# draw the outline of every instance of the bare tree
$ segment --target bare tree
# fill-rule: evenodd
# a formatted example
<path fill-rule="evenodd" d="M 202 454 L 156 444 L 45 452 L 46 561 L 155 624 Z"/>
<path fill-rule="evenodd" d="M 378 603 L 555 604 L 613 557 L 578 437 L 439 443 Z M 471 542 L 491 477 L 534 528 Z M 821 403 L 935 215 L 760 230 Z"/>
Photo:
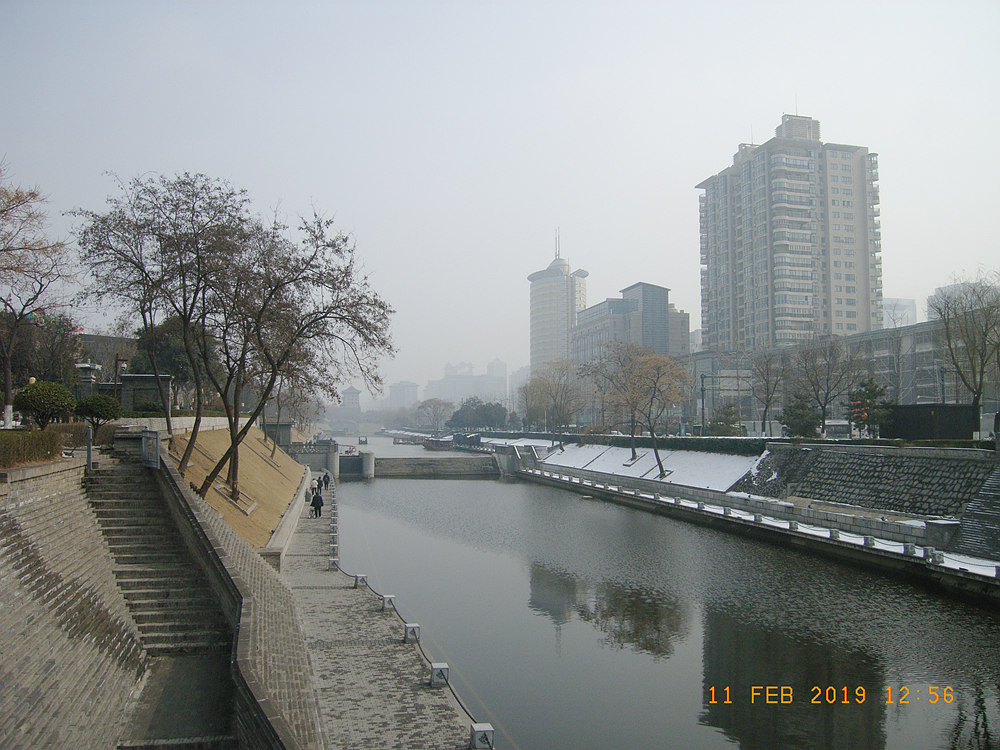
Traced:
<path fill-rule="evenodd" d="M 977 415 L 990 370 L 1000 372 L 1000 273 L 985 274 L 981 272 L 975 280 L 958 282 L 929 299 L 929 313 L 941 322 L 941 343 L 958 376 L 972 397 L 972 402 Z"/>
<path fill-rule="evenodd" d="M 159 376 L 154 332 L 165 316 L 167 307 L 162 294 L 164 266 L 160 250 L 150 230 L 148 217 L 143 216 L 140 194 L 141 183 L 134 181 L 127 185 L 118 180 L 121 195 L 109 198 L 105 213 L 78 209 L 70 213 L 85 223 L 77 232 L 81 260 L 89 269 L 93 281 L 85 293 L 99 300 L 111 299 L 123 306 L 122 327 L 127 327 L 138 319 L 144 336 L 148 336 L 151 344 L 150 359 L 169 433 L 173 432 L 167 397 Z"/>
<path fill-rule="evenodd" d="M 354 245 L 346 235 L 330 233 L 332 222 L 316 214 L 300 226 L 300 240 L 291 239 L 282 225 L 253 224 L 232 239 L 235 250 L 227 267 L 217 269 L 205 298 L 205 332 L 217 341 L 221 367 L 207 372 L 224 405 L 230 429 L 230 447 L 205 479 L 199 491 L 204 496 L 227 462 L 230 488 L 234 499 L 238 496 L 238 448 L 291 359 L 307 351 L 313 358 L 312 365 L 334 383 L 349 375 L 359 375 L 373 391 L 382 386 L 377 367 L 379 357 L 393 352 L 388 330 L 392 308 L 374 292 L 356 266 Z M 239 427 L 243 388 L 258 378 L 263 385 L 256 404 L 243 427 Z"/>
<path fill-rule="evenodd" d="M 454 405 L 450 402 L 436 398 L 423 400 L 417 407 L 417 411 L 422 417 L 430 422 L 432 428 L 435 433 L 439 432 L 443 423 L 451 415 L 454 410 Z"/>
<path fill-rule="evenodd" d="M 518 407 L 523 415 L 526 429 L 545 419 L 545 408 L 539 380 L 533 378 L 518 388 Z"/>
<path fill-rule="evenodd" d="M 551 431 L 566 426 L 573 422 L 585 404 L 586 393 L 577 377 L 577 369 L 573 361 L 567 359 L 551 363 L 544 369 L 532 377 L 547 418 L 547 426 Z"/>
<path fill-rule="evenodd" d="M 599 358 L 580 367 L 581 374 L 590 380 L 598 390 L 611 413 L 620 415 L 629 434 L 632 460 L 637 458 L 635 437 L 640 418 L 648 402 L 648 385 L 642 372 L 641 362 L 651 351 L 631 342 L 616 341 L 608 344 Z"/>
<path fill-rule="evenodd" d="M 750 388 L 753 398 L 760 406 L 762 410 L 761 421 L 761 435 L 770 428 L 768 418 L 769 412 L 775 401 L 783 379 L 783 368 L 781 354 L 775 349 L 764 349 L 756 352 L 751 356 L 750 364 L 751 376 Z"/>
<path fill-rule="evenodd" d="M 12 356 L 19 340 L 32 319 L 54 306 L 62 306 L 62 301 L 56 299 L 54 293 L 59 283 L 71 277 L 68 255 L 64 243 L 50 241 L 45 234 L 47 219 L 42 207 L 44 199 L 37 188 L 12 187 L 7 184 L 5 166 L 0 162 L 0 357 L 3 361 L 4 377 L 4 425 L 12 424 L 13 398 Z"/>
<path fill-rule="evenodd" d="M 902 401 L 903 379 L 903 351 L 904 337 L 902 328 L 905 324 L 906 317 L 904 312 L 894 306 L 884 311 L 884 316 L 891 325 L 887 340 L 889 355 L 891 359 L 890 368 L 890 388 L 892 398 L 897 402 Z"/>
<path fill-rule="evenodd" d="M 638 383 L 638 391 L 646 394 L 641 413 L 652 440 L 654 452 L 661 479 L 666 473 L 658 450 L 656 430 L 666 413 L 680 403 L 686 386 L 690 384 L 690 376 L 686 369 L 673 358 L 647 350 L 637 361 Z"/>
<path fill-rule="evenodd" d="M 821 412 L 821 430 L 825 432 L 827 417 L 831 406 L 851 388 L 861 373 L 860 361 L 844 344 L 839 337 L 831 337 L 804 345 L 795 351 L 793 362 L 796 381 L 796 385 Z"/>

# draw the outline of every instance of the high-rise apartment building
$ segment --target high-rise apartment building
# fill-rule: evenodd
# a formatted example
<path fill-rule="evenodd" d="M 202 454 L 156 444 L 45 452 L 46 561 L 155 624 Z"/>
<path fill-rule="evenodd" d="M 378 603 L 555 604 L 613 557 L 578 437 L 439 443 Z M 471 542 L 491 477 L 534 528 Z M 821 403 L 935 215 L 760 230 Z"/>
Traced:
<path fill-rule="evenodd" d="M 731 166 L 700 183 L 700 237 L 703 347 L 709 350 L 744 350 L 793 344 L 826 334 L 845 335 L 882 328 L 882 278 L 877 155 L 864 147 L 820 142 L 820 123 L 812 118 L 786 114 L 772 139 L 761 145 L 741 144 Z"/>
<path fill-rule="evenodd" d="M 533 373 L 553 362 L 569 358 L 569 331 L 576 323 L 578 312 L 586 307 L 586 279 L 588 272 L 581 269 L 572 272 L 569 262 L 559 256 L 558 252 L 549 266 L 528 276 L 530 284 L 530 368 Z"/>

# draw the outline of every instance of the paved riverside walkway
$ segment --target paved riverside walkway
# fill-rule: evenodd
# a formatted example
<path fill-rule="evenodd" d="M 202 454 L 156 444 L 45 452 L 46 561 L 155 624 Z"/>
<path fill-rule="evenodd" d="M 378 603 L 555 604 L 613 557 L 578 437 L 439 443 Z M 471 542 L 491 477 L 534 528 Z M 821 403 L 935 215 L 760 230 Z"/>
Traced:
<path fill-rule="evenodd" d="M 323 723 L 332 749 L 394 748 L 420 750 L 463 750 L 468 747 L 471 722 L 448 688 L 429 687 L 430 668 L 414 643 L 403 644 L 403 622 L 391 607 L 383 612 L 381 599 L 366 587 L 354 589 L 354 579 L 337 570 L 329 570 L 332 492 L 326 491 L 323 518 L 309 518 L 308 505 L 304 505 L 282 567 L 282 575 L 292 592 L 306 638 Z"/>

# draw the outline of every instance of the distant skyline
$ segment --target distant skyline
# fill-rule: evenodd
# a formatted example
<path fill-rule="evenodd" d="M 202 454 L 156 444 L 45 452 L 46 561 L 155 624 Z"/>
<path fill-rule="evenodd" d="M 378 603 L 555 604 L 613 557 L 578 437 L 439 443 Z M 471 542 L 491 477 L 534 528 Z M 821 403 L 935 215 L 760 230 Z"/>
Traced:
<path fill-rule="evenodd" d="M 353 235 L 372 284 L 396 309 L 392 333 L 400 354 L 382 366 L 385 383 L 438 379 L 446 363 L 505 361 L 511 372 L 528 363 L 528 275 L 553 260 L 557 228 L 562 258 L 588 271 L 588 304 L 600 302 L 639 280 L 670 288 L 670 299 L 700 327 L 697 183 L 728 165 L 739 143 L 769 140 L 784 113 L 808 115 L 822 122 L 824 142 L 862 145 L 879 154 L 884 296 L 923 300 L 954 277 L 1000 266 L 992 219 L 1000 194 L 997 184 L 1000 102 L 994 94 L 1000 63 L 1000 2 L 982 1 L 801 4 L 714 2 L 697 5 L 649 2 L 198 3 L 56 2 L 4 3 L 0 28 L 0 153 L 15 184 L 36 185 L 49 196 L 54 235 L 68 235 L 72 222 L 60 214 L 76 207 L 99 209 L 116 187 L 107 170 L 126 179 L 150 172 L 203 172 L 247 189 L 259 212 L 281 211 L 291 219 L 316 207 Z M 87 310 L 86 323 L 110 326 L 98 310 Z"/>

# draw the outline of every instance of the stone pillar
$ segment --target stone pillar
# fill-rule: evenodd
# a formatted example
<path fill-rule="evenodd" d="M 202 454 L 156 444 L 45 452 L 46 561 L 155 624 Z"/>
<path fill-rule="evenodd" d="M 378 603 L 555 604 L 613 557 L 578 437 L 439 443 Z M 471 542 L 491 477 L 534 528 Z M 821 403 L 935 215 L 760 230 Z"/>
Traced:
<path fill-rule="evenodd" d="M 340 473 L 340 454 L 335 450 L 329 458 L 330 464 L 330 470 L 332 478 L 336 481 L 339 481 Z"/>
<path fill-rule="evenodd" d="M 77 388 L 77 398 L 82 399 L 87 398 L 95 394 L 97 374 L 103 367 L 99 364 L 89 362 L 79 363 L 75 365 L 79 372 L 79 380 Z"/>
<path fill-rule="evenodd" d="M 374 479 L 375 475 L 375 456 L 373 452 L 367 451 L 360 452 L 362 463 L 362 475 L 363 479 L 368 480 Z"/>

